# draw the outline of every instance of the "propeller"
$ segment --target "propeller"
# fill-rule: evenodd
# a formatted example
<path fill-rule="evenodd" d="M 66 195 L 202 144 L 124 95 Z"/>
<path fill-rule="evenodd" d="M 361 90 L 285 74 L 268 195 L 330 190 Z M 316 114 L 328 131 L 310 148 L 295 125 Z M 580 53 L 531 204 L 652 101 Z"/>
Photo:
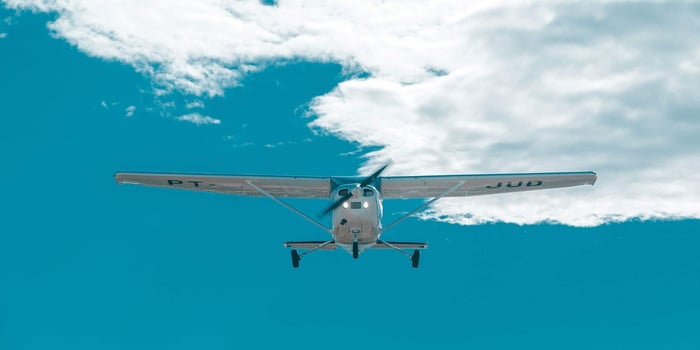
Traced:
<path fill-rule="evenodd" d="M 319 212 L 319 217 L 323 217 L 327 215 L 332 211 L 338 207 L 344 202 L 351 198 L 353 196 L 350 190 L 348 193 L 344 195 L 340 198 L 334 202 L 330 204 L 327 208 L 320 213 Z"/>
<path fill-rule="evenodd" d="M 319 215 L 321 217 L 328 215 L 332 211 L 337 208 L 343 203 L 352 197 L 353 197 L 352 191 L 348 191 L 347 193 L 337 200 L 329 205 L 326 209 L 322 211 Z M 359 185 L 360 189 L 374 182 L 387 167 L 391 165 L 391 162 L 389 162 L 383 166 L 369 176 L 364 179 Z"/>

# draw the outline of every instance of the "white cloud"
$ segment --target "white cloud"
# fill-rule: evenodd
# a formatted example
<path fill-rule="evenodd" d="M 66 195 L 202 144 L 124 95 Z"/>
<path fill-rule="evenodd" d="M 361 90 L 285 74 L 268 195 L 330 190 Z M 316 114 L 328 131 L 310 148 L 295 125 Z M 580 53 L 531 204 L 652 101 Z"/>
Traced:
<path fill-rule="evenodd" d="M 199 100 L 196 100 L 186 104 L 186 108 L 189 109 L 200 108 L 204 108 L 205 106 L 203 102 Z"/>
<path fill-rule="evenodd" d="M 136 107 L 134 106 L 128 106 L 126 109 L 126 117 L 131 117 L 133 116 L 136 109 Z"/>
<path fill-rule="evenodd" d="M 600 176 L 597 186 L 547 192 L 441 201 L 427 216 L 464 224 L 497 221 L 524 223 L 551 221 L 583 226 L 636 218 L 700 217 L 700 85 L 700 4 L 692 2 L 563 1 L 440 1 L 390 1 L 380 2 L 301 0 L 280 1 L 276 6 L 262 6 L 259 2 L 183 1 L 74 1 L 6 0 L 7 5 L 59 13 L 49 28 L 90 55 L 123 61 L 152 76 L 165 89 L 178 89 L 196 95 L 215 95 L 236 84 L 241 76 L 262 68 L 266 62 L 282 59 L 299 59 L 341 62 L 347 70 L 367 70 L 372 78 L 350 80 L 312 102 L 313 127 L 365 146 L 384 146 L 369 154 L 364 173 L 390 158 L 396 162 L 390 170 L 393 174 L 581 170 L 597 170 Z"/>
<path fill-rule="evenodd" d="M 183 115 L 176 118 L 178 120 L 192 123 L 198 125 L 219 124 L 222 122 L 218 119 L 208 116 L 204 116 L 198 113 L 191 113 L 189 114 Z"/>
<path fill-rule="evenodd" d="M 8 35 L 8 34 L 4 32 L 0 32 L 0 39 L 3 39 L 7 37 Z"/>

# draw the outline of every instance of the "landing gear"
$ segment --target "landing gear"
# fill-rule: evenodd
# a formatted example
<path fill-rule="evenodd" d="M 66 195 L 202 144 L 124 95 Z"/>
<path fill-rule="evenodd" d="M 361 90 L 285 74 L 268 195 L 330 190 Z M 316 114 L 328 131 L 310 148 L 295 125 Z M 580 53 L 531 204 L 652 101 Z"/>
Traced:
<path fill-rule="evenodd" d="M 420 250 L 417 250 L 416 248 L 411 256 L 412 267 L 414 268 L 418 268 L 419 264 L 420 256 Z"/>
<path fill-rule="evenodd" d="M 297 250 L 295 249 L 294 248 L 291 252 L 292 264 L 294 268 L 298 268 L 299 266 L 300 260 L 301 258 Z"/>
<path fill-rule="evenodd" d="M 353 242 L 352 249 L 352 255 L 354 259 L 357 259 L 359 256 L 359 246 L 358 242 Z"/>

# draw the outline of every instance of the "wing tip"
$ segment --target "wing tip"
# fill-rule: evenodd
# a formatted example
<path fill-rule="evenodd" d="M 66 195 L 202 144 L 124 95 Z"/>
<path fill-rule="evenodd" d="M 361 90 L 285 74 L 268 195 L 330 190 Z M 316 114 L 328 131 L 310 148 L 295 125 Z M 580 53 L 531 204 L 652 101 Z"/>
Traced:
<path fill-rule="evenodd" d="M 123 178 L 124 173 L 122 171 L 118 171 L 114 173 L 113 176 L 117 184 L 122 184 L 125 182 Z"/>
<path fill-rule="evenodd" d="M 592 185 L 593 186 L 596 182 L 598 180 L 598 176 L 597 172 L 593 171 L 590 171 L 591 175 L 593 175 L 593 178 L 591 182 L 590 181 L 590 185 Z"/>

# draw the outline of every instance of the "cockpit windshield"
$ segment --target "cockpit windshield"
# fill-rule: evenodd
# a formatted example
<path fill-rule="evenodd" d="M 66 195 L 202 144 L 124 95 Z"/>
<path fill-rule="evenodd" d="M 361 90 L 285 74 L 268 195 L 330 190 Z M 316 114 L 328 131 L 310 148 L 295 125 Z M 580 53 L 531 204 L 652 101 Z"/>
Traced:
<path fill-rule="evenodd" d="M 375 191 L 372 189 L 368 188 L 364 188 L 363 187 L 362 192 L 363 197 L 372 197 L 375 195 Z M 343 188 L 338 190 L 337 195 L 340 196 L 347 196 L 350 192 L 352 189 L 347 188 Z"/>

